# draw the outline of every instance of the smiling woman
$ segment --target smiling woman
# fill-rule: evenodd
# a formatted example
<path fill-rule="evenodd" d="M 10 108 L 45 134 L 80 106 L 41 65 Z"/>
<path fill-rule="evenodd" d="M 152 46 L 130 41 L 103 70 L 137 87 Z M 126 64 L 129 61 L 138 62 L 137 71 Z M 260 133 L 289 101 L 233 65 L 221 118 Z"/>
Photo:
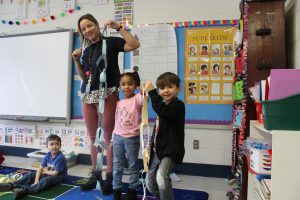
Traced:
<path fill-rule="evenodd" d="M 110 20 L 105 23 L 105 27 L 109 27 L 118 31 L 123 38 L 115 37 L 104 37 L 100 32 L 99 22 L 90 14 L 86 14 L 79 18 L 77 25 L 78 25 L 78 30 L 81 41 L 81 48 L 74 50 L 72 55 L 74 60 L 77 71 L 82 80 L 81 91 L 81 96 L 83 112 L 83 116 L 87 126 L 87 130 L 92 144 L 94 144 L 97 130 L 101 130 L 101 135 L 103 133 L 106 150 L 106 161 L 107 165 L 106 174 L 106 182 L 102 189 L 104 194 L 112 194 L 112 184 L 113 153 L 111 140 L 112 138 L 112 133 L 114 126 L 115 112 L 118 99 L 118 90 L 120 74 L 118 63 L 118 56 L 119 52 L 131 51 L 136 49 L 140 46 L 138 40 L 123 28 L 120 24 Z M 89 190 L 96 187 L 97 180 L 101 181 L 100 171 L 99 166 L 97 169 L 97 148 L 91 145 L 92 175 L 87 184 L 81 186 L 81 190 Z"/>

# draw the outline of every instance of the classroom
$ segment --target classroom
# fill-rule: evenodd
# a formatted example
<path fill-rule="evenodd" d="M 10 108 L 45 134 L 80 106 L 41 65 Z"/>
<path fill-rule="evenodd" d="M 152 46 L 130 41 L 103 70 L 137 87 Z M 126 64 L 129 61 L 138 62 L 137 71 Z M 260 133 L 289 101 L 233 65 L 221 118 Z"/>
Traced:
<path fill-rule="evenodd" d="M 198 1 L 194 0 L 153 0 L 0 0 L 0 199 L 53 199 L 57 200 L 72 199 L 133 199 L 194 200 L 295 200 L 299 198 L 299 175 L 294 168 L 300 164 L 296 149 L 300 144 L 300 63 L 299 48 L 300 3 L 296 0 L 233 0 L 229 1 L 209 0 Z M 63 173 L 53 164 L 46 163 L 58 157 L 63 160 Z M 31 178 L 33 185 L 20 183 L 25 178 Z M 49 183 L 49 176 L 54 185 L 42 187 L 43 181 Z M 173 103 L 175 107 L 165 117 L 162 109 L 172 109 Z M 166 151 L 164 156 L 160 157 L 159 149 Z M 130 142 L 137 141 L 138 145 Z M 160 188 L 167 187 L 166 191 Z"/>

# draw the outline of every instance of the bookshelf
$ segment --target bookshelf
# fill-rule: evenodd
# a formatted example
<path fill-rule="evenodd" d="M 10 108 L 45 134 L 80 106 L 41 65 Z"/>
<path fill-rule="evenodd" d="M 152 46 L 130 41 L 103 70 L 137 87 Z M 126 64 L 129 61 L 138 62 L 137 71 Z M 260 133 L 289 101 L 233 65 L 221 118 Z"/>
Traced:
<path fill-rule="evenodd" d="M 259 139 L 270 140 L 272 141 L 272 151 L 271 190 L 271 200 L 281 200 L 285 199 L 292 200 L 299 199 L 299 195 L 300 187 L 299 183 L 300 177 L 300 173 L 298 169 L 300 165 L 300 158 L 299 154 L 300 142 L 300 131 L 276 130 L 269 131 L 265 129 L 261 124 L 256 121 L 251 120 L 250 123 L 250 137 Z M 256 182 L 255 184 L 256 175 L 248 172 L 248 189 L 247 200 L 255 200 L 259 199 L 255 196 Z"/>

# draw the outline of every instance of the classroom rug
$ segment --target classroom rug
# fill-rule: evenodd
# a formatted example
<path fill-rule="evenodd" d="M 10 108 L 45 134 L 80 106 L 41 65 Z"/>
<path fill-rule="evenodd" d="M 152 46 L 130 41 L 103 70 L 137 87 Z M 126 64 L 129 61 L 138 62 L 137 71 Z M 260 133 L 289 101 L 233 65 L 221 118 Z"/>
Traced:
<path fill-rule="evenodd" d="M 84 183 L 88 179 L 84 178 L 75 176 L 67 176 L 63 184 L 52 187 L 33 195 L 28 195 L 21 200 L 112 200 L 112 195 L 103 195 L 101 191 L 96 189 L 89 191 L 81 191 L 79 186 Z M 181 189 L 174 189 L 174 196 L 175 200 L 208 200 L 208 193 L 202 191 L 198 191 Z M 10 167 L 6 167 L 0 166 L 0 177 L 3 177 L 7 174 L 13 173 L 18 170 L 27 170 L 25 169 L 16 168 Z M 4 193 L 0 193 L 0 200 L 13 200 L 13 196 L 11 192 Z M 138 191 L 138 200 L 142 200 L 143 196 L 143 191 L 141 186 Z M 146 200 L 158 200 L 152 196 L 148 191 L 146 195 Z M 128 184 L 125 184 L 125 190 L 128 186 Z M 125 194 L 122 195 L 125 196 Z"/>

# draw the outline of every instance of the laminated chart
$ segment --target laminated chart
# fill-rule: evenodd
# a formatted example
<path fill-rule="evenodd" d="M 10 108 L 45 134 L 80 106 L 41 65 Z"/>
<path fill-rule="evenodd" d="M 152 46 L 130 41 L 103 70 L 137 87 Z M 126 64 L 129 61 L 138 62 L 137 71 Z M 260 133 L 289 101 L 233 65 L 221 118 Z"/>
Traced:
<path fill-rule="evenodd" d="M 233 100 L 233 79 L 235 70 L 234 67 L 234 36 L 235 28 L 227 27 L 222 27 L 218 28 L 208 28 L 186 29 L 185 34 L 185 102 L 192 104 L 231 104 Z"/>
<path fill-rule="evenodd" d="M 33 139 L 35 136 L 35 126 L 21 125 L 7 125 L 3 124 L 5 125 L 0 125 L 0 143 L 5 144 L 18 144 L 31 146 L 33 143 Z"/>

